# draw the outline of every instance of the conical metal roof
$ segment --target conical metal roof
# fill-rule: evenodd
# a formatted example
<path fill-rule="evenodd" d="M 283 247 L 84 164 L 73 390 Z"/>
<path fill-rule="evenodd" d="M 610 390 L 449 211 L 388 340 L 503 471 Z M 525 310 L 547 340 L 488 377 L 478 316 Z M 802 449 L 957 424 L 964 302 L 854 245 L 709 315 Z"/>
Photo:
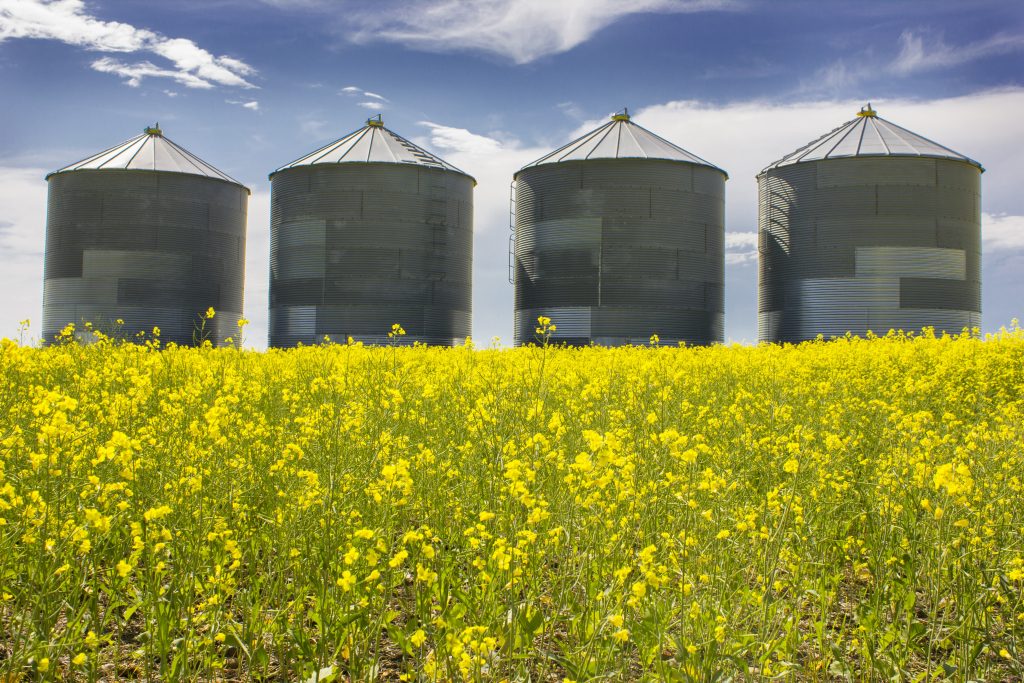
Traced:
<path fill-rule="evenodd" d="M 55 174 L 82 170 L 142 170 L 181 173 L 204 176 L 230 182 L 244 187 L 241 183 L 212 166 L 165 137 L 158 125 L 145 128 L 143 133 L 109 149 L 48 174 L 47 178 Z"/>
<path fill-rule="evenodd" d="M 728 177 L 724 170 L 672 143 L 631 121 L 627 111 L 613 116 L 609 122 L 523 167 L 520 171 L 539 165 L 597 159 L 631 158 L 671 160 L 707 166 L 718 170 Z"/>
<path fill-rule="evenodd" d="M 287 169 L 304 166 L 344 163 L 384 163 L 409 164 L 456 172 L 471 178 L 468 174 L 386 128 L 379 116 L 367 121 L 365 126 L 313 152 L 275 170 L 270 176 Z"/>
<path fill-rule="evenodd" d="M 858 113 L 856 118 L 850 121 L 766 167 L 762 173 L 770 169 L 802 162 L 851 157 L 902 156 L 940 158 L 962 161 L 976 166 L 984 171 L 980 163 L 933 141 L 910 131 L 878 116 L 869 103 Z"/>

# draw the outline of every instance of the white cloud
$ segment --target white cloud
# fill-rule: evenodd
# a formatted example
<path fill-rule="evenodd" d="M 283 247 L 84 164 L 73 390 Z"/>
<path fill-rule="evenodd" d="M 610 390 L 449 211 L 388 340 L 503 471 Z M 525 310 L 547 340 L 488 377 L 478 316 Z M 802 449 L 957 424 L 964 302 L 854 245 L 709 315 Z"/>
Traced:
<path fill-rule="evenodd" d="M 430 145 L 446 152 L 453 152 L 473 156 L 481 156 L 505 151 L 501 142 L 493 138 L 473 133 L 466 129 L 441 125 L 422 120 L 419 124 L 430 129 Z"/>
<path fill-rule="evenodd" d="M 352 97 L 370 98 L 357 103 L 357 106 L 370 110 L 379 111 L 386 108 L 385 104 L 389 102 L 387 98 L 375 92 L 367 91 L 355 86 L 346 86 L 340 90 L 340 94 Z"/>
<path fill-rule="evenodd" d="M 165 89 L 164 91 L 163 91 L 166 96 L 173 98 L 179 96 L 178 92 Z"/>
<path fill-rule="evenodd" d="M 910 31 L 904 31 L 899 39 L 901 49 L 897 57 L 889 66 L 889 70 L 902 76 L 926 70 L 954 66 L 991 56 L 1011 53 L 1024 50 L 1024 35 L 1017 35 L 1001 33 L 983 40 L 959 46 L 946 45 L 941 35 L 934 36 L 927 43 L 924 35 Z"/>
<path fill-rule="evenodd" d="M 18 294 L 0 297 L 0 337 L 16 338 L 18 322 L 28 318 L 31 322 L 30 333 L 38 334 L 41 329 L 43 262 L 47 185 L 44 180 L 45 170 L 41 168 L 16 168 L 0 166 L 0 259 L 4 264 L 0 281 L 5 292 Z"/>
<path fill-rule="evenodd" d="M 982 232 L 983 246 L 986 253 L 1008 250 L 1024 250 L 1024 215 L 1017 215 L 982 213 Z"/>
<path fill-rule="evenodd" d="M 100 20 L 89 14 L 83 0 L 0 0 L 0 41 L 17 38 L 55 40 L 96 52 L 121 53 L 149 52 L 167 59 L 175 68 L 161 67 L 145 61 L 130 64 L 109 58 L 96 59 L 91 65 L 95 70 L 122 76 L 130 86 L 137 87 L 145 77 L 170 78 L 188 87 L 208 89 L 218 85 L 246 88 L 255 88 L 245 77 L 255 75 L 255 70 L 243 61 L 227 56 L 216 56 L 187 39 L 167 37 L 153 31 L 121 22 Z"/>
<path fill-rule="evenodd" d="M 817 68 L 811 77 L 800 80 L 799 93 L 823 95 L 848 94 L 854 88 L 878 78 L 905 77 L 924 71 L 955 66 L 987 57 L 1024 50 L 1024 34 L 1013 35 L 1001 33 L 980 41 L 960 46 L 948 46 L 939 33 L 904 31 L 899 38 L 899 52 L 895 57 L 878 55 L 870 46 L 851 57 L 837 60 Z"/>
<path fill-rule="evenodd" d="M 270 236 L 270 189 L 254 189 L 249 199 L 247 221 L 246 250 L 246 273 L 244 297 L 244 315 L 250 322 L 245 331 L 245 347 L 266 348 L 267 344 L 268 328 Z"/>
<path fill-rule="evenodd" d="M 125 83 L 131 87 L 139 87 L 143 79 L 147 77 L 156 77 L 169 78 L 187 87 L 201 89 L 210 89 L 214 86 L 206 81 L 186 72 L 170 69 L 163 69 L 148 61 L 129 64 L 110 57 L 104 57 L 92 62 L 91 67 L 98 72 L 118 75 L 125 79 Z"/>
<path fill-rule="evenodd" d="M 725 234 L 725 260 L 728 265 L 739 265 L 756 263 L 758 254 L 758 235 L 756 231 L 727 232 Z"/>
<path fill-rule="evenodd" d="M 641 13 L 687 13 L 733 9 L 742 5 L 736 0 L 558 0 L 431 0 L 427 2 L 375 5 L 372 12 L 351 15 L 356 27 L 350 37 L 357 42 L 377 40 L 400 43 L 412 48 L 441 52 L 464 50 L 491 52 L 523 64 L 544 56 L 564 52 L 586 41 L 599 31 L 626 16 Z"/>
<path fill-rule="evenodd" d="M 162 39 L 151 46 L 151 51 L 166 58 L 176 65 L 180 70 L 191 73 L 208 82 L 222 85 L 246 88 L 254 87 L 242 76 L 251 76 L 256 72 L 245 63 L 229 57 L 216 57 L 190 40 L 178 38 L 179 39 Z"/>
<path fill-rule="evenodd" d="M 250 101 L 236 100 L 226 100 L 227 103 L 241 106 L 252 111 L 259 111 L 260 107 L 259 102 L 255 100 Z"/>

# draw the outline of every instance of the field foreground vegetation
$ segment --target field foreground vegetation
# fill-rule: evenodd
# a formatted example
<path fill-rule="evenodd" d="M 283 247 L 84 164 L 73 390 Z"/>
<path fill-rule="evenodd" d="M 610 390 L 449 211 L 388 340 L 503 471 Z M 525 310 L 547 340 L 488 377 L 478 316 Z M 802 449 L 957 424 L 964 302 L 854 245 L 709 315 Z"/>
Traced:
<path fill-rule="evenodd" d="M 328 346 L 266 352 L 103 344 L 32 348 L 4 341 L 0 360 L 0 679 L 485 680 L 503 681 L 623 680 L 1021 680 L 1024 676 L 1024 332 L 1014 329 L 985 340 L 920 336 L 759 347 L 486 350 Z"/>

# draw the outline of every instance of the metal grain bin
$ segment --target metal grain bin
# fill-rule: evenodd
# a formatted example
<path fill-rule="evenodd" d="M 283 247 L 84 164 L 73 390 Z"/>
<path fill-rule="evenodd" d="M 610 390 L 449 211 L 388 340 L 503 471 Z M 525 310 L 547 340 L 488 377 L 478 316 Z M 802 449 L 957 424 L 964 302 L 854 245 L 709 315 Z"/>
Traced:
<path fill-rule="evenodd" d="M 158 326 L 161 341 L 192 345 L 202 321 L 201 314 L 211 307 L 217 312 L 215 318 L 206 322 L 204 336 L 217 344 L 238 333 L 237 322 L 242 316 L 248 189 L 163 136 L 159 127 L 152 127 L 128 141 L 48 175 L 48 201 L 44 277 L 43 338 L 50 340 L 71 322 L 81 331 L 87 321 L 98 330 L 131 339 Z"/>
<path fill-rule="evenodd" d="M 759 175 L 759 336 L 762 341 L 791 342 L 869 332 L 884 334 L 891 329 L 917 331 L 926 326 L 953 333 L 981 324 L 980 248 L 980 174 L 984 171 L 979 163 L 877 116 L 869 104 L 851 121 L 767 167 Z"/>
<path fill-rule="evenodd" d="M 368 121 L 366 126 L 272 173 L 270 303 L 269 345 L 275 348 L 322 342 L 325 336 L 342 343 L 349 337 L 368 343 L 385 343 L 392 325 L 398 322 L 407 333 L 398 343 L 461 344 L 471 333 L 471 287 L 474 178 L 384 127 L 379 118 Z"/>
<path fill-rule="evenodd" d="M 514 183 L 514 240 L 512 265 L 515 290 L 515 344 L 534 342 L 537 317 L 550 317 L 557 328 L 551 340 L 558 343 L 616 345 L 647 342 L 656 333 L 663 344 L 708 344 L 723 341 L 724 213 L 724 187 L 727 173 L 632 122 L 627 113 L 613 116 L 610 122 L 516 172 Z"/>

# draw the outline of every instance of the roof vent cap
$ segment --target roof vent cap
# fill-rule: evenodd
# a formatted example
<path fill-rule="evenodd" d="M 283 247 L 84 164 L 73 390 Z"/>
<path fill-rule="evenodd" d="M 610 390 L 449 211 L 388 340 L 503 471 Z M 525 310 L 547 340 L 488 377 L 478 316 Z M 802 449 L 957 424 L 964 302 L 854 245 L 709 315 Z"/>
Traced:
<path fill-rule="evenodd" d="M 861 109 L 857 114 L 858 117 L 862 117 L 871 118 L 877 117 L 877 112 L 871 108 L 870 101 L 866 106 L 861 108 Z"/>

